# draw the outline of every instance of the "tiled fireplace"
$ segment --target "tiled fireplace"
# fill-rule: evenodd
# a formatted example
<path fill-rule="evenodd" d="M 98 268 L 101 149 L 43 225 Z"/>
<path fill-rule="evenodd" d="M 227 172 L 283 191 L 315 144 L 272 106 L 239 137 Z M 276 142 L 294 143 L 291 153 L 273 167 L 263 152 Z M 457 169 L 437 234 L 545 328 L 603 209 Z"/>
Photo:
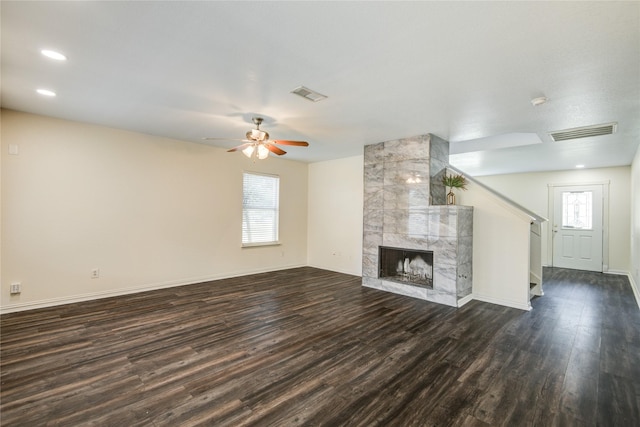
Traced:
<path fill-rule="evenodd" d="M 458 307 L 471 295 L 472 275 L 472 240 L 473 208 L 468 206 L 445 206 L 446 191 L 440 180 L 448 163 L 448 142 L 428 134 L 415 137 L 379 143 L 365 147 L 364 166 L 364 225 L 363 248 L 363 285 L 370 287 Z"/>

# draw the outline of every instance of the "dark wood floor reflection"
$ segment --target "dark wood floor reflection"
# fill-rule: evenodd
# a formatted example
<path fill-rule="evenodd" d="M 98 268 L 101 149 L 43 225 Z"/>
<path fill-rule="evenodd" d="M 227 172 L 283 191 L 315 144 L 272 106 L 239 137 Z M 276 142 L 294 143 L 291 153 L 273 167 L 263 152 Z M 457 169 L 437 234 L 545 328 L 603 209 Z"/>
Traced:
<path fill-rule="evenodd" d="M 6 426 L 75 425 L 125 426 L 255 425 L 400 426 L 472 426 L 503 425 L 640 426 L 640 314 L 626 277 L 557 269 L 545 269 L 545 296 L 534 299 L 531 313 L 476 301 L 457 309 L 361 287 L 358 277 L 311 268 L 301 268 L 1 316 L 1 424 Z"/>

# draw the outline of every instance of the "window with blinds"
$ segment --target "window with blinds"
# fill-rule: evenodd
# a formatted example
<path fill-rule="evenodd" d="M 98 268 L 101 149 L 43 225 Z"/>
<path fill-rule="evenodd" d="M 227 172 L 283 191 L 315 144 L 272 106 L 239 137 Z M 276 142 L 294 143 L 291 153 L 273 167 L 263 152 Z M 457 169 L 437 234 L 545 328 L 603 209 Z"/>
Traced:
<path fill-rule="evenodd" d="M 242 231 L 242 246 L 277 244 L 278 240 L 279 204 L 279 177 L 277 176 L 244 172 L 243 175 L 243 208 Z"/>

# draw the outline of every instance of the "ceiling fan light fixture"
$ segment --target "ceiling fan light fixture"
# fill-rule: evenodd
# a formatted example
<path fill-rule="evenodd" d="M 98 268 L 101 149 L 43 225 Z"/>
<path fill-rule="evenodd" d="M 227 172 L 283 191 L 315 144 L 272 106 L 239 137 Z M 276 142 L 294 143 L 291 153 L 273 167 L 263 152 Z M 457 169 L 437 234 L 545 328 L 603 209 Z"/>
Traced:
<path fill-rule="evenodd" d="M 304 86 L 300 86 L 296 88 L 290 92 L 313 102 L 317 102 L 328 98 L 327 96 L 319 93 Z"/>
<path fill-rule="evenodd" d="M 309 145 L 307 141 L 285 140 L 269 140 L 269 133 L 259 129 L 260 124 L 264 121 L 262 117 L 253 117 L 252 120 L 257 128 L 246 132 L 246 139 L 240 140 L 244 143 L 227 150 L 227 152 L 233 152 L 240 151 L 248 158 L 256 157 L 261 160 L 268 158 L 271 153 L 280 156 L 288 153 L 277 146 L 279 144 L 293 146 L 298 146 L 305 147 Z M 205 140 L 227 139 L 228 138 L 206 137 Z"/>
<path fill-rule="evenodd" d="M 253 129 L 247 132 L 247 138 L 252 140 L 261 141 L 267 140 L 269 138 L 269 134 L 267 132 L 257 129 Z"/>
<path fill-rule="evenodd" d="M 248 146 L 242 150 L 242 152 L 246 157 L 251 158 L 253 154 L 255 149 L 254 145 L 250 145 Z"/>
<path fill-rule="evenodd" d="M 258 159 L 262 160 L 265 159 L 269 156 L 269 151 L 267 147 L 263 144 L 259 144 L 257 148 L 257 155 Z"/>

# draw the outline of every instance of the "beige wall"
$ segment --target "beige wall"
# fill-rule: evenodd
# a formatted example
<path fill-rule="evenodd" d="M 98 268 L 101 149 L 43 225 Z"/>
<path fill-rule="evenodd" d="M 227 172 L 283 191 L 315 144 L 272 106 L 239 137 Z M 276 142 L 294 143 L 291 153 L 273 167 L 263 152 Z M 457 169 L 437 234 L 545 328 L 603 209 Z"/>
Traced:
<path fill-rule="evenodd" d="M 608 270 L 614 272 L 629 273 L 630 247 L 630 175 L 631 167 L 621 167 L 566 171 L 516 174 L 476 177 L 478 180 L 515 201 L 523 206 L 540 215 L 552 219 L 548 207 L 549 184 L 576 184 L 610 181 L 609 190 L 609 215 Z M 543 228 L 543 239 L 542 243 L 543 263 L 550 266 L 552 257 L 549 235 L 549 223 L 544 223 Z"/>
<path fill-rule="evenodd" d="M 303 265 L 360 275 L 362 250 L 363 156 L 309 164 L 275 158 L 253 163 L 243 156 L 226 153 L 223 149 L 79 123 L 2 110 L 1 187 L 1 274 L 0 310 L 5 311 L 26 308 Z M 609 269 L 630 272 L 637 285 L 640 258 L 640 149 L 631 167 L 479 177 L 481 181 L 538 214 L 548 217 L 548 185 L 610 180 L 610 220 Z M 281 246 L 241 249 L 241 173 L 245 170 L 281 175 Z M 21 282 L 24 290 L 20 296 L 8 296 L 12 282 Z M 8 144 L 18 145 L 19 155 L 8 155 Z M 100 279 L 90 279 L 91 269 L 100 268 Z M 543 261 L 548 259 L 548 243 L 543 241 Z"/>
<path fill-rule="evenodd" d="M 307 164 L 276 158 L 254 162 L 241 155 L 226 153 L 224 149 L 74 122 L 2 110 L 2 272 L 1 307 L 4 311 L 83 299 L 303 265 L 307 265 Z M 276 174 L 281 177 L 280 246 L 241 249 L 242 174 L 244 170 Z M 21 282 L 24 291 L 18 296 L 9 296 L 9 287 L 12 282 Z M 20 155 L 8 155 L 9 144 L 18 145 Z M 100 268 L 100 277 L 92 280 L 89 275 L 94 268 Z"/>
<path fill-rule="evenodd" d="M 311 266 L 357 275 L 362 275 L 362 235 L 363 213 L 363 155 L 330 161 L 309 164 L 309 180 L 308 261 Z"/>
<path fill-rule="evenodd" d="M 631 169 L 631 189 L 630 193 L 631 207 L 631 230 L 630 271 L 634 290 L 639 307 L 640 305 L 640 147 L 638 147 Z"/>

